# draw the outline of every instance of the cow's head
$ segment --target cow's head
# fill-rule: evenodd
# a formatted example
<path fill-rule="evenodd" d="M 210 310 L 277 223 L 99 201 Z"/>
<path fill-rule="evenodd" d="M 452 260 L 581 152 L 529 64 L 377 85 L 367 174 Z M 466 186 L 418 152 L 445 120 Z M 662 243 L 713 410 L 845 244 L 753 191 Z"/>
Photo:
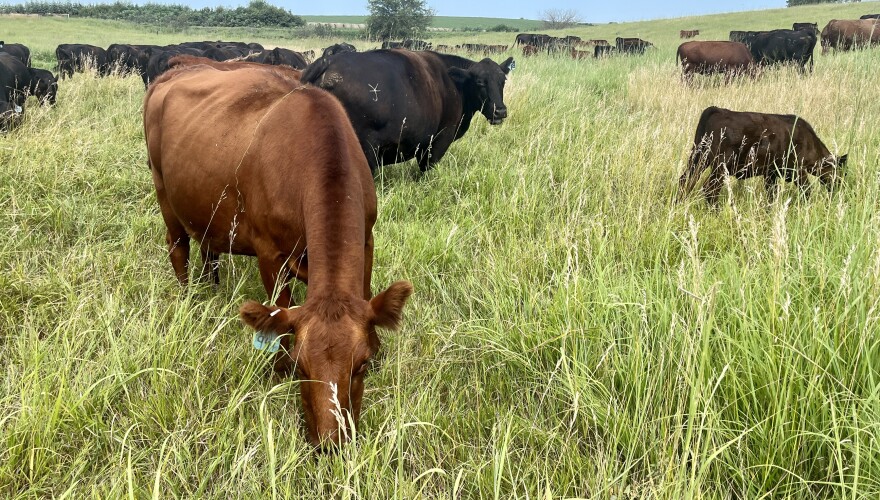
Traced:
<path fill-rule="evenodd" d="M 507 75 L 515 65 L 513 58 L 509 58 L 499 65 L 499 64 L 488 58 L 474 64 L 467 69 L 449 68 L 449 75 L 463 94 L 465 103 L 464 108 L 466 113 L 480 111 L 489 121 L 493 125 L 501 124 L 507 116 L 507 108 L 503 101 L 503 91 Z"/>
<path fill-rule="evenodd" d="M 290 308 L 267 307 L 251 300 L 242 305 L 240 313 L 244 322 L 258 332 L 281 336 L 281 349 L 276 355 L 275 369 L 283 372 L 294 366 L 301 381 L 300 390 L 308 439 L 313 445 L 324 448 L 345 443 L 352 436 L 350 422 L 356 426 L 359 420 L 364 386 L 364 377 L 370 360 L 378 351 L 380 342 L 375 327 L 395 329 L 399 326 L 403 307 L 414 289 L 409 282 L 401 281 L 393 284 L 386 290 L 368 301 L 358 297 L 317 297 L 308 299 L 302 307 Z"/>
<path fill-rule="evenodd" d="M 51 105 L 55 105 L 58 86 L 58 78 L 50 72 L 45 70 L 35 69 L 31 69 L 32 76 L 31 93 L 39 100 L 41 104 L 47 103 Z"/>
<path fill-rule="evenodd" d="M 840 156 L 836 156 L 832 155 L 823 159 L 818 174 L 820 181 L 829 191 L 838 187 L 842 182 L 846 174 L 846 166 L 848 155 L 846 154 Z"/>

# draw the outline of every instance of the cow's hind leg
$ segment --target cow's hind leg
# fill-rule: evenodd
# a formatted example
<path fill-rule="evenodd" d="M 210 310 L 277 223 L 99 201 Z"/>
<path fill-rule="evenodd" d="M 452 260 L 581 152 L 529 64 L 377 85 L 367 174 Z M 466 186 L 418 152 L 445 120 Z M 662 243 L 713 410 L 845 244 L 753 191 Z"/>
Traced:
<path fill-rule="evenodd" d="M 202 244 L 200 250 L 202 260 L 201 279 L 207 280 L 215 286 L 220 284 L 219 269 L 219 254 L 212 251 L 207 247 L 209 246 Z"/>

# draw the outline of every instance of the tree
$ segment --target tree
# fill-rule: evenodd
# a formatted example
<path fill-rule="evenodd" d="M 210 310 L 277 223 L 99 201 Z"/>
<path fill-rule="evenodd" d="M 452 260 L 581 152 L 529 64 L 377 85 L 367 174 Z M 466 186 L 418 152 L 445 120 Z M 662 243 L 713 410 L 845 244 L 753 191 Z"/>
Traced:
<path fill-rule="evenodd" d="M 383 40 L 411 38 L 417 37 L 428 28 L 433 18 L 435 12 L 428 7 L 424 0 L 368 0 L 370 15 L 367 19 L 367 29 L 370 37 Z"/>
<path fill-rule="evenodd" d="M 572 9 L 547 9 L 541 14 L 541 18 L 544 24 L 544 29 L 562 29 L 569 28 L 576 25 L 581 21 L 579 13 Z"/>

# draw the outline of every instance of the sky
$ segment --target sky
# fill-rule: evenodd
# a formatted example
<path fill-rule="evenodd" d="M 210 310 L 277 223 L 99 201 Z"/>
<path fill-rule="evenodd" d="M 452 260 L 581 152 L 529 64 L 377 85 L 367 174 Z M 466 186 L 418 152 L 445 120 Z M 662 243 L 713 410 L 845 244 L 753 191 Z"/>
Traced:
<path fill-rule="evenodd" d="M 450 16 L 514 18 L 538 19 L 544 9 L 575 9 L 586 22 L 613 22 L 633 21 L 727 12 L 785 7 L 786 0 L 500 0 L 427 0 L 428 5 L 436 11 L 437 15 Z M 367 0 L 323 0 L 319 1 L 287 0 L 267 0 L 272 4 L 286 8 L 295 14 L 306 15 L 363 15 L 367 13 Z M 246 4 L 248 0 L 163 0 L 172 3 L 183 3 L 196 7 Z"/>

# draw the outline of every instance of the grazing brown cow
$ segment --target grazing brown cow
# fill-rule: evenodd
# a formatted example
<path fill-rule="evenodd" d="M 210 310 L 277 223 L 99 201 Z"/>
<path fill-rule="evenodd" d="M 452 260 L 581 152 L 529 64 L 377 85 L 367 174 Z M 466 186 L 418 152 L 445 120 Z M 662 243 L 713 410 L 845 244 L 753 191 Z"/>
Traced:
<path fill-rule="evenodd" d="M 716 41 L 691 41 L 680 44 L 677 53 L 677 59 L 682 65 L 683 77 L 686 81 L 690 81 L 694 73 L 707 75 L 719 73 L 724 74 L 727 81 L 735 76 L 754 71 L 754 60 L 747 46 L 738 42 Z"/>
<path fill-rule="evenodd" d="M 532 45 L 524 45 L 523 47 L 522 45 L 522 50 L 523 56 L 527 57 L 535 55 L 539 52 L 538 48 Z"/>
<path fill-rule="evenodd" d="M 570 48 L 570 54 L 572 58 L 577 60 L 582 59 L 593 58 L 593 53 L 590 51 L 581 51 L 574 48 Z"/>
<path fill-rule="evenodd" d="M 680 33 L 680 38 L 682 39 L 686 39 L 693 38 L 700 35 L 700 31 L 698 30 L 681 30 Z"/>
<path fill-rule="evenodd" d="M 593 45 L 596 46 L 610 46 L 610 44 L 607 40 L 601 39 L 592 39 L 587 41 L 588 43 Z"/>
<path fill-rule="evenodd" d="M 358 424 L 367 363 L 380 347 L 375 327 L 396 328 L 413 286 L 401 281 L 369 300 L 373 249 L 372 227 L 377 215 L 375 190 L 369 167 L 343 107 L 330 93 L 299 82 L 300 72 L 283 67 L 240 62 L 218 63 L 194 57 L 172 59 L 172 68 L 151 84 L 144 101 L 144 126 L 150 167 L 165 225 L 172 267 L 181 283 L 186 284 L 190 239 L 198 240 L 205 260 L 214 261 L 218 252 L 256 256 L 263 284 L 268 294 L 281 287 L 277 308 L 250 301 L 241 306 L 241 318 L 274 348 L 280 343 L 274 366 L 284 372 L 294 363 L 302 379 L 300 389 L 310 443 L 321 446 L 345 442 L 350 435 L 349 420 Z M 285 282 L 291 273 L 309 284 L 303 307 L 287 309 L 291 296 Z"/>
<path fill-rule="evenodd" d="M 880 44 L 880 20 L 870 19 L 863 20 L 832 20 L 826 25 L 821 34 L 822 54 L 827 53 L 831 49 L 846 51 L 861 48 L 867 46 Z"/>
<path fill-rule="evenodd" d="M 704 169 L 710 168 L 710 173 L 702 189 L 709 205 L 716 207 L 725 176 L 730 175 L 738 179 L 744 179 L 756 176 L 764 176 L 766 190 L 771 201 L 775 195 L 776 182 L 780 179 L 796 182 L 806 196 L 810 186 L 808 175 L 816 176 L 829 191 L 842 177 L 848 155 L 837 157 L 829 152 L 808 122 L 796 116 L 733 111 L 710 106 L 704 110 L 698 123 L 689 164 L 679 181 L 680 195 L 685 196 L 691 192 Z"/>

